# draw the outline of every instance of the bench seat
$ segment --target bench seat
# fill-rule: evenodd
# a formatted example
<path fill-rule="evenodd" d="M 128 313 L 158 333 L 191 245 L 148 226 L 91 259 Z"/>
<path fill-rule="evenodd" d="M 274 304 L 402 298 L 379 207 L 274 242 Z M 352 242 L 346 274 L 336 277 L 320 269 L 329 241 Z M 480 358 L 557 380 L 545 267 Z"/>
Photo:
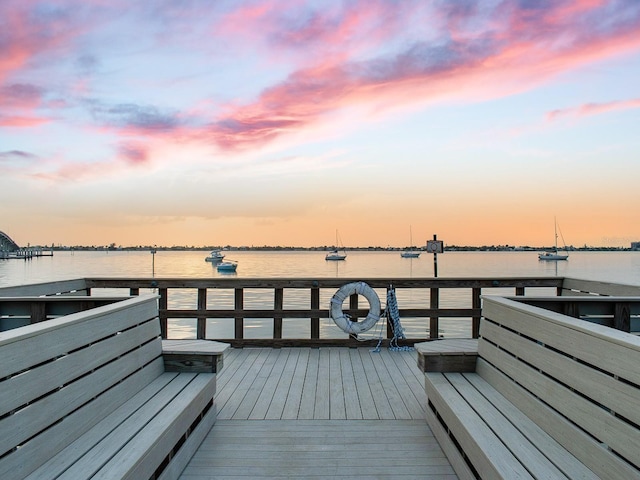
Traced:
<path fill-rule="evenodd" d="M 209 415 L 205 424 L 199 425 L 202 420 L 200 412 L 206 415 L 212 406 L 212 399 L 215 392 L 215 382 L 205 376 L 188 373 L 163 373 L 143 389 L 125 402 L 26 478 L 31 480 L 57 478 L 63 479 L 116 478 L 146 479 L 152 477 L 159 466 L 171 453 L 173 448 L 194 423 L 209 430 L 215 415 Z"/>
<path fill-rule="evenodd" d="M 534 478 L 563 479 L 569 478 L 598 479 L 596 475 L 506 399 L 477 373 L 445 373 L 431 372 L 426 374 L 426 391 L 429 401 L 429 416 L 436 420 L 439 427 L 438 437 L 447 436 L 459 445 L 469 461 L 465 466 L 471 478 L 477 477 L 482 478 L 529 479 Z M 457 462 L 466 463 L 462 457 Z"/>

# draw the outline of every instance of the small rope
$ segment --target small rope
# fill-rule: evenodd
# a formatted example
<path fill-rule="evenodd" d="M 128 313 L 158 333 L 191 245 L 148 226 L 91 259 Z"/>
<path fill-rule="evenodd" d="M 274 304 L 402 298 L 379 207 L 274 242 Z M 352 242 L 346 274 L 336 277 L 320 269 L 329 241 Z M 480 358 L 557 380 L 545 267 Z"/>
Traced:
<path fill-rule="evenodd" d="M 371 349 L 370 351 L 375 353 L 379 353 L 380 351 L 380 347 L 383 339 L 382 334 L 382 328 L 380 328 L 380 330 L 378 338 L 378 342 L 375 348 Z M 383 323 L 381 322 L 379 322 L 381 327 L 382 327 Z"/>
<path fill-rule="evenodd" d="M 387 292 L 387 293 L 387 307 L 385 311 L 387 315 L 387 319 L 391 319 L 390 325 L 394 334 L 389 344 L 389 350 L 394 351 L 412 351 L 414 347 L 406 346 L 398 346 L 398 339 L 407 339 L 400 321 L 400 317 L 395 290 L 391 284 Z"/>

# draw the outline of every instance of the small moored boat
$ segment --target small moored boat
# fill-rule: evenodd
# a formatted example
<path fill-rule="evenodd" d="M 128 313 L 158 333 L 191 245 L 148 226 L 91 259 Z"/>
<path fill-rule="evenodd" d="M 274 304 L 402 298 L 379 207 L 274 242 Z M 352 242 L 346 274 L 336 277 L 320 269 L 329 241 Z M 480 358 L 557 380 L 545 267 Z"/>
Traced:
<path fill-rule="evenodd" d="M 400 254 L 402 258 L 419 258 L 421 252 L 413 249 L 412 233 L 411 226 L 410 227 L 410 248 L 404 251 Z"/>
<path fill-rule="evenodd" d="M 538 256 L 539 260 L 548 261 L 559 261 L 568 260 L 568 253 L 559 253 L 557 244 L 558 236 L 557 227 L 557 223 L 554 218 L 554 223 L 555 243 L 553 251 L 547 251 L 539 254 Z M 565 252 L 566 250 L 566 243 L 565 245 Z M 563 242 L 564 244 L 564 237 Z"/>
<path fill-rule="evenodd" d="M 341 253 L 337 250 L 333 250 L 325 256 L 325 260 L 345 260 L 346 258 L 346 253 Z"/>
<path fill-rule="evenodd" d="M 236 261 L 232 261 L 228 260 L 229 261 L 225 261 L 218 263 L 216 267 L 218 272 L 235 272 L 237 268 L 238 263 Z"/>
<path fill-rule="evenodd" d="M 540 261 L 541 260 L 553 261 L 560 260 L 567 260 L 568 258 L 568 254 L 561 254 L 556 251 L 554 252 L 548 252 L 540 253 L 538 256 Z"/>
<path fill-rule="evenodd" d="M 336 232 L 336 247 L 330 252 L 325 256 L 325 260 L 333 261 L 338 260 L 345 260 L 347 256 L 344 246 L 340 247 L 341 243 L 337 229 Z"/>
<path fill-rule="evenodd" d="M 205 258 L 205 261 L 210 262 L 216 263 L 222 261 L 225 255 L 219 250 L 215 250 L 211 252 L 209 256 Z"/>

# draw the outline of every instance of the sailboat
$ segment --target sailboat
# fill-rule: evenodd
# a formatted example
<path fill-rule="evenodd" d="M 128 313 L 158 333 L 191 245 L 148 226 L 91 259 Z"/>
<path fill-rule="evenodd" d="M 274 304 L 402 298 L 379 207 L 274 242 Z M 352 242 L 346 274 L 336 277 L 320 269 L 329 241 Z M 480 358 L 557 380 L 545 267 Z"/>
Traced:
<path fill-rule="evenodd" d="M 557 224 L 554 218 L 555 245 L 554 249 L 551 253 L 549 251 L 538 254 L 539 260 L 552 261 L 557 261 L 568 260 L 568 253 L 563 254 L 558 252 L 557 241 L 558 241 Z M 565 246 L 565 252 L 566 250 L 566 244 Z"/>
<path fill-rule="evenodd" d="M 347 255 L 343 245 L 342 249 L 342 253 L 340 252 L 338 248 L 339 244 L 339 239 L 337 229 L 336 231 L 336 248 L 330 252 L 325 256 L 325 260 L 329 260 L 333 261 L 338 260 L 345 260 Z"/>
<path fill-rule="evenodd" d="M 401 253 L 401 257 L 404 258 L 417 258 L 420 256 L 420 252 L 415 250 L 413 250 L 413 245 L 412 236 L 411 225 L 410 228 L 410 245 L 409 250 L 406 250 Z"/>

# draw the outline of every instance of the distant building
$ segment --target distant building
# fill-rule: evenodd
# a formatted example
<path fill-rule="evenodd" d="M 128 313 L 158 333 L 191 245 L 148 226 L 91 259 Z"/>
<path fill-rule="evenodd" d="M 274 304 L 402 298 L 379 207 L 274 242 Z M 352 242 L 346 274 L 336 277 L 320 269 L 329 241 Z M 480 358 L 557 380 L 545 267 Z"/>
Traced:
<path fill-rule="evenodd" d="M 631 242 L 631 250 L 640 251 L 640 242 Z"/>

